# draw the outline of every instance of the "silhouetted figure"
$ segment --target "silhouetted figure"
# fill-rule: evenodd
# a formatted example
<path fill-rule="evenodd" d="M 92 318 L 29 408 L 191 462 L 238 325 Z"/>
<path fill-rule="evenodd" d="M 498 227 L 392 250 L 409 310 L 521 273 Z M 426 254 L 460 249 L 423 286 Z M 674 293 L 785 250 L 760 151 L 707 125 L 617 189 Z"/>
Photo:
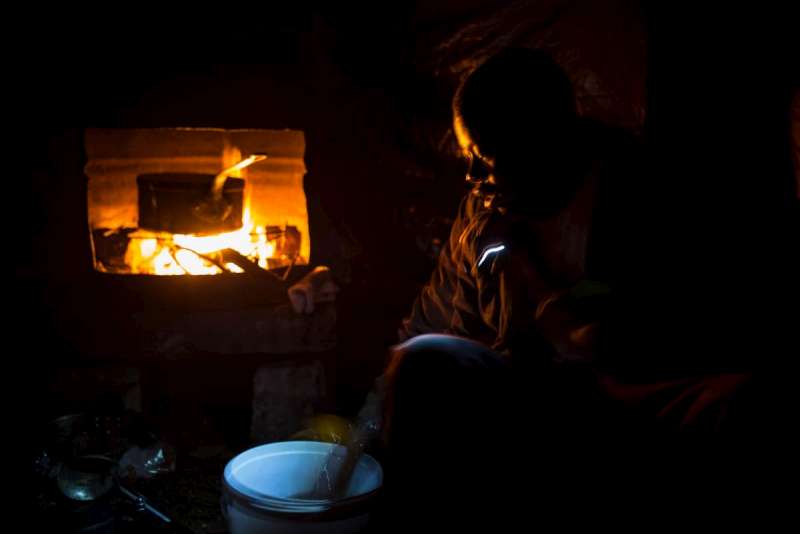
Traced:
<path fill-rule="evenodd" d="M 686 435 L 707 436 L 721 432 L 736 394 L 748 384 L 748 373 L 696 377 L 646 377 L 650 346 L 632 348 L 621 341 L 637 312 L 628 305 L 639 265 L 637 250 L 645 236 L 647 198 L 641 198 L 644 173 L 639 144 L 627 133 L 577 116 L 571 85 L 563 71 L 545 53 L 527 49 L 507 49 L 481 64 L 460 86 L 453 101 L 454 129 L 467 163 L 467 179 L 474 187 L 464 199 L 432 277 L 401 327 L 401 344 L 395 347 L 368 412 L 382 397 L 387 451 L 387 502 L 397 521 L 433 516 L 444 526 L 457 522 L 516 520 L 535 509 L 539 520 L 580 503 L 610 500 L 607 480 L 622 477 L 633 494 L 636 487 L 664 486 L 686 456 L 674 456 L 673 438 Z"/>

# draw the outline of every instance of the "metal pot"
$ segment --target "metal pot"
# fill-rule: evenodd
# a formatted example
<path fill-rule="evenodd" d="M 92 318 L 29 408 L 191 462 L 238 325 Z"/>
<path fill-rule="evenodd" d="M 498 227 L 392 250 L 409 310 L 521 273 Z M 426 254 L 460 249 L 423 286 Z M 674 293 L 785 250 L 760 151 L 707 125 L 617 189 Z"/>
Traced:
<path fill-rule="evenodd" d="M 242 226 L 242 220 L 244 189 L 244 179 L 232 178 L 227 174 L 243 169 L 268 157 L 264 154 L 254 154 L 215 175 L 190 173 L 174 173 L 144 174 L 137 177 L 139 200 L 139 227 L 149 230 L 183 234 L 213 234 L 237 230 Z"/>
<path fill-rule="evenodd" d="M 212 234 L 232 231 L 242 227 L 242 221 L 244 190 L 244 180 L 239 178 L 227 178 L 222 189 L 221 201 L 224 208 L 217 217 L 203 217 L 197 208 L 208 201 L 216 176 L 212 174 L 182 173 L 160 173 L 158 174 L 145 174 L 137 176 L 138 194 L 139 227 L 148 230 L 181 234 Z"/>

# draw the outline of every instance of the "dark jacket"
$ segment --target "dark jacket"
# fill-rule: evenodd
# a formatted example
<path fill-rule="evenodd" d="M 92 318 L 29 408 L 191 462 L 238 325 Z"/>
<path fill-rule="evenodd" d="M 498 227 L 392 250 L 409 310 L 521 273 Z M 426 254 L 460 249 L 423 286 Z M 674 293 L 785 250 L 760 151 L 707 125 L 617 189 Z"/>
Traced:
<path fill-rule="evenodd" d="M 641 199 L 635 199 L 636 181 L 642 179 L 638 146 L 632 138 L 621 132 L 592 124 L 593 164 L 570 208 L 563 211 L 572 213 L 538 233 L 529 225 L 484 207 L 481 197 L 469 193 L 462 201 L 457 215 L 430 281 L 423 289 L 400 330 L 400 340 L 427 333 L 448 333 L 477 340 L 516 360 L 554 359 L 560 356 L 537 330 L 535 315 L 537 307 L 551 295 L 569 290 L 580 279 L 598 281 L 611 287 L 613 295 L 627 271 L 636 267 L 631 254 L 635 247 L 635 208 Z M 559 263 L 559 256 L 567 255 L 571 240 L 580 242 L 570 260 Z M 572 272 L 560 268 L 560 264 L 572 263 Z M 584 220 L 579 225 L 572 225 L 573 219 Z M 583 238 L 573 239 L 577 233 Z"/>

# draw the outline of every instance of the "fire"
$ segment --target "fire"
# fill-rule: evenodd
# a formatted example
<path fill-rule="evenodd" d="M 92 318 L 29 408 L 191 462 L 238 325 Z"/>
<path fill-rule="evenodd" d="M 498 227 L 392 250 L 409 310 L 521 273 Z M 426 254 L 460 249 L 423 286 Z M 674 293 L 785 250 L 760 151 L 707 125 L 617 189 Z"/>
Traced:
<path fill-rule="evenodd" d="M 146 129 L 87 129 L 85 135 L 88 219 L 94 268 L 100 272 L 119 275 L 204 275 L 242 272 L 257 273 L 256 265 L 265 270 L 291 269 L 295 265 L 307 265 L 312 254 L 306 198 L 303 185 L 306 169 L 304 161 L 305 144 L 303 132 L 287 130 L 188 128 L 179 127 Z M 243 181 L 241 223 L 235 232 L 223 228 L 224 234 L 180 235 L 163 231 L 170 228 L 185 232 L 196 231 L 148 221 L 140 212 L 140 176 L 169 173 L 237 177 L 236 213 L 239 207 L 238 186 Z M 161 203 L 160 208 L 171 209 L 168 203 Z M 198 202 L 200 197 L 194 197 L 183 200 Z M 209 194 L 218 191 L 212 185 Z M 245 168 L 243 162 L 254 163 Z"/>
<path fill-rule="evenodd" d="M 244 216 L 245 223 L 239 231 L 207 236 L 157 233 L 142 230 L 138 230 L 129 236 L 130 240 L 125 258 L 126 264 L 130 266 L 132 273 L 139 274 L 172 275 L 212 275 L 227 272 L 240 273 L 244 271 L 237 265 L 223 260 L 221 252 L 226 249 L 233 249 L 265 269 L 269 267 L 268 260 L 275 257 L 276 243 L 268 239 L 266 228 L 260 226 L 256 227 L 250 220 L 249 211 Z"/>
<path fill-rule="evenodd" d="M 269 268 L 269 259 L 274 258 L 277 244 L 268 239 L 266 227 L 256 226 L 251 220 L 249 206 L 245 209 L 242 228 L 236 231 L 214 235 L 192 235 L 157 233 L 139 229 L 130 235 L 130 240 L 125 257 L 125 262 L 134 274 L 177 275 L 212 275 L 224 272 L 241 273 L 244 269 L 233 263 L 224 261 L 221 252 L 226 249 L 232 249 L 264 268 Z M 223 152 L 223 165 L 227 168 L 242 160 L 242 155 L 237 147 L 225 146 Z M 241 178 L 241 169 L 233 168 L 227 175 Z"/>

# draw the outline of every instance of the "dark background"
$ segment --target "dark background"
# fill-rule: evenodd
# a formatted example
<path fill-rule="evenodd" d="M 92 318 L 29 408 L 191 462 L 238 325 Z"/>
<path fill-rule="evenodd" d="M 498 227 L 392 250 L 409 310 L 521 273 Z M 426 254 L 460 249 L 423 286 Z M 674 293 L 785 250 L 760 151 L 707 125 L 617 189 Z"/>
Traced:
<path fill-rule="evenodd" d="M 678 369 L 766 368 L 779 371 L 789 366 L 796 335 L 797 181 L 791 158 L 790 105 L 797 81 L 796 28 L 788 8 L 657 6 L 635 2 L 441 2 L 314 5 L 301 2 L 295 7 L 196 6 L 179 13 L 137 5 L 109 8 L 51 7 L 44 13 L 26 13 L 8 45 L 6 113 L 11 127 L 12 189 L 7 199 L 9 250 L 15 265 L 10 312 L 13 334 L 7 355 L 9 381 L 21 408 L 37 418 L 52 410 L 36 399 L 58 397 L 41 377 L 51 369 L 84 359 L 90 326 L 71 303 L 59 298 L 65 287 L 94 282 L 88 239 L 81 131 L 87 127 L 207 126 L 225 128 L 289 128 L 305 131 L 308 197 L 314 262 L 331 265 L 340 280 L 338 409 L 352 414 L 384 362 L 385 348 L 395 340 L 396 326 L 433 267 L 437 238 L 443 238 L 463 190 L 449 126 L 451 93 L 468 66 L 506 44 L 546 47 L 569 69 L 585 114 L 624 127 L 643 137 L 648 148 L 648 170 L 636 198 L 647 218 L 630 223 L 642 229 L 642 268 L 637 274 L 640 323 L 631 327 L 633 338 L 674 358 L 666 366 Z"/>

